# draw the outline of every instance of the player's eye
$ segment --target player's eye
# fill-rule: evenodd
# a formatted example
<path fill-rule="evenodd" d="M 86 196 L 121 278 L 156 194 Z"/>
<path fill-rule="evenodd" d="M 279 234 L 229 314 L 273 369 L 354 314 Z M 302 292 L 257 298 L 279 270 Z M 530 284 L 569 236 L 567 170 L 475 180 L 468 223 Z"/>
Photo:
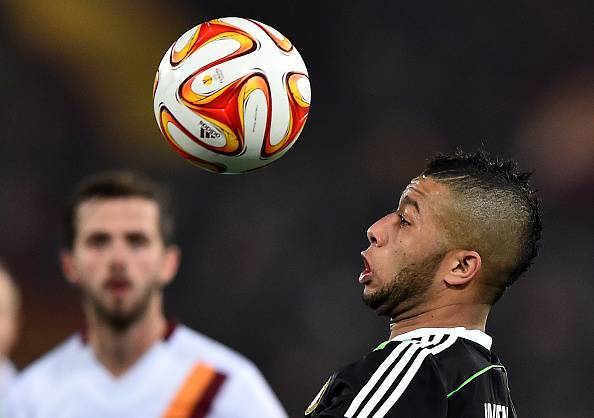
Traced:
<path fill-rule="evenodd" d="M 134 247 L 140 247 L 145 245 L 148 244 L 148 238 L 145 234 L 139 233 L 131 233 L 126 236 L 126 238 L 129 244 Z"/>
<path fill-rule="evenodd" d="M 401 214 L 398 214 L 399 220 L 400 218 L 400 223 L 402 226 L 406 226 L 411 225 L 409 221 Z"/>
<path fill-rule="evenodd" d="M 89 236 L 86 240 L 86 244 L 90 247 L 97 248 L 103 247 L 108 243 L 110 238 L 108 234 L 98 233 L 94 233 Z"/>

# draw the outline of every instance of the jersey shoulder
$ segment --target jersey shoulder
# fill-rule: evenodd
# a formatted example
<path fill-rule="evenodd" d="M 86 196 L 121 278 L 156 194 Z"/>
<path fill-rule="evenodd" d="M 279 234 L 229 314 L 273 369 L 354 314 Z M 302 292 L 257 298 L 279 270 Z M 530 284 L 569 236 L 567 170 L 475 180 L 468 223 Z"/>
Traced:
<path fill-rule="evenodd" d="M 442 377 L 447 393 L 449 394 L 456 389 L 468 378 L 478 371 L 484 370 L 495 364 L 500 364 L 498 359 L 489 350 L 477 343 L 463 338 L 458 338 L 456 342 L 447 350 L 441 352 L 433 357 L 434 362 Z"/>
<path fill-rule="evenodd" d="M 74 335 L 69 338 L 32 363 L 21 372 L 17 376 L 7 391 L 6 402 L 16 401 L 23 397 L 32 398 L 30 397 L 45 396 L 51 392 L 50 388 L 54 387 L 56 381 L 61 380 L 65 375 L 74 373 L 80 364 L 81 359 L 84 355 L 83 345 L 79 335 Z"/>
<path fill-rule="evenodd" d="M 345 417 L 349 418 L 378 417 L 402 417 L 406 416 L 440 418 L 456 418 L 476 416 L 492 407 L 511 412 L 507 416 L 514 416 L 505 370 L 497 358 L 490 350 L 491 338 L 482 331 L 460 328 L 429 328 L 412 331 L 382 344 L 375 350 L 358 361 L 343 368 L 332 376 L 306 412 L 313 417 Z"/>
<path fill-rule="evenodd" d="M 203 362 L 207 363 L 226 374 L 243 373 L 251 373 L 258 370 L 252 361 L 251 361 L 241 354 L 223 344 L 184 325 L 178 325 L 175 331 L 171 337 L 170 348 L 177 356 L 185 358 L 193 362 Z"/>
<path fill-rule="evenodd" d="M 483 346 L 471 340 L 460 338 L 452 348 L 441 353 L 434 358 L 436 366 L 440 371 L 447 393 L 449 416 L 463 417 L 485 413 L 485 416 L 502 416 L 511 418 L 516 416 L 516 414 L 510 392 L 506 370 L 495 354 Z"/>
<path fill-rule="evenodd" d="M 20 373 L 15 384 L 23 384 L 32 381 L 39 381 L 41 382 L 48 381 L 49 384 L 61 375 L 67 373 L 71 373 L 76 366 L 84 350 L 81 340 L 79 335 L 73 335 L 32 363 Z"/>
<path fill-rule="evenodd" d="M 170 346 L 174 356 L 185 359 L 193 364 L 206 363 L 222 375 L 224 382 L 221 392 L 213 402 L 212 409 L 213 416 L 234 416 L 283 418 L 287 416 L 276 396 L 255 364 L 242 355 L 223 344 L 185 326 L 179 324 L 171 337 Z M 249 405 L 248 410 L 243 407 Z"/>
<path fill-rule="evenodd" d="M 438 334 L 404 340 L 391 341 L 383 344 L 360 360 L 345 367 L 331 377 L 324 390 L 306 411 L 313 417 L 389 417 L 394 416 L 441 417 L 440 412 L 447 410 L 444 381 L 434 359 L 435 355 L 451 347 L 456 341 L 458 337 L 454 335 Z"/>

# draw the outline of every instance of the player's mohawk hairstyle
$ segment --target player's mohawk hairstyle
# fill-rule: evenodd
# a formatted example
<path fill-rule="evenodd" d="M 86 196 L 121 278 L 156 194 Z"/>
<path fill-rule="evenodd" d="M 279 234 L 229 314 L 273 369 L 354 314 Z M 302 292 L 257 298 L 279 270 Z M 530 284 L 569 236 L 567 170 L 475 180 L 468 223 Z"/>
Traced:
<path fill-rule="evenodd" d="M 452 155 L 442 154 L 436 155 L 427 165 L 424 174 L 444 178 L 469 175 L 478 179 L 482 178 L 495 180 L 499 180 L 503 183 L 511 183 L 516 185 L 529 194 L 536 197 L 535 192 L 527 181 L 533 173 L 529 172 L 520 172 L 517 163 L 513 160 L 505 160 L 497 157 L 493 157 L 487 152 L 481 149 L 474 153 L 467 153 L 459 149 Z M 538 205 L 538 198 L 535 203 Z"/>
<path fill-rule="evenodd" d="M 493 157 L 483 149 L 469 154 L 459 149 L 452 155 L 440 154 L 430 160 L 422 174 L 445 184 L 461 199 L 466 211 L 475 222 L 470 226 L 488 231 L 480 238 L 486 240 L 510 240 L 507 245 L 515 250 L 514 260 L 506 270 L 507 280 L 496 298 L 524 272 L 528 269 L 537 253 L 542 230 L 540 202 L 536 190 L 531 186 L 529 179 L 532 173 L 519 171 L 516 161 Z"/>

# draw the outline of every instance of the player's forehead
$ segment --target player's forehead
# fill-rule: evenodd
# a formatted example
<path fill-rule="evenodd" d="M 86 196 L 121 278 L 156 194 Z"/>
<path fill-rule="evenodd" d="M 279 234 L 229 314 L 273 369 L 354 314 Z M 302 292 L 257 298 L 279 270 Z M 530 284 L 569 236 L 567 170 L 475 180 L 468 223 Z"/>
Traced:
<path fill-rule="evenodd" d="M 149 231 L 157 231 L 159 223 L 159 208 L 157 203 L 153 200 L 147 198 L 133 196 L 135 197 L 107 198 L 93 198 L 83 201 L 78 207 L 76 213 L 76 225 L 79 233 L 89 232 L 95 230 L 125 230 L 132 229 Z"/>
<path fill-rule="evenodd" d="M 410 182 L 402 192 L 399 199 L 399 205 L 404 204 L 412 204 L 413 202 L 420 207 L 423 206 L 428 206 L 445 201 L 449 196 L 449 191 L 444 185 L 429 177 L 422 175 L 412 178 Z"/>

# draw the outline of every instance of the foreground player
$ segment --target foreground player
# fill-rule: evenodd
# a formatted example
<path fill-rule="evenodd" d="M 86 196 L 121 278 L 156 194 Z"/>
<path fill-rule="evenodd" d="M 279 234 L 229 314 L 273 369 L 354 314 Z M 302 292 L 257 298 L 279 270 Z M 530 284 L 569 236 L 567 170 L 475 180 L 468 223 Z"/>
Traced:
<path fill-rule="evenodd" d="M 5 416 L 12 418 L 127 418 L 264 417 L 277 418 L 286 416 L 280 404 L 254 365 L 226 347 L 184 326 L 168 323 L 163 314 L 162 289 L 172 280 L 177 270 L 181 251 L 172 244 L 172 216 L 161 190 L 146 180 L 126 173 L 113 173 L 94 178 L 83 184 L 74 196 L 66 218 L 66 227 L 69 247 L 62 252 L 61 260 L 64 273 L 70 283 L 80 288 L 87 327 L 82 333 L 76 334 L 24 371 L 8 395 Z"/>
<path fill-rule="evenodd" d="M 459 152 L 452 156 L 440 156 L 431 161 L 420 176 L 412 180 L 401 195 L 398 208 L 373 224 L 367 232 L 370 245 L 362 254 L 365 267 L 358 280 L 364 285 L 363 298 L 365 303 L 379 314 L 390 316 L 390 339 L 368 355 L 331 376 L 305 414 L 312 417 L 338 417 L 457 418 L 470 417 L 501 418 L 516 417 L 508 387 L 505 368 L 491 351 L 491 339 L 484 331 L 490 309 L 503 293 L 529 266 L 536 253 L 541 229 L 538 198 L 528 183 L 528 174 L 518 172 L 514 163 L 494 160 L 484 153 L 468 154 Z"/>
<path fill-rule="evenodd" d="M 20 293 L 11 275 L 5 265 L 0 260 L 0 398 L 2 398 L 12 383 L 16 375 L 16 370 L 9 358 L 10 353 L 16 342 L 18 334 L 21 298 Z"/>

